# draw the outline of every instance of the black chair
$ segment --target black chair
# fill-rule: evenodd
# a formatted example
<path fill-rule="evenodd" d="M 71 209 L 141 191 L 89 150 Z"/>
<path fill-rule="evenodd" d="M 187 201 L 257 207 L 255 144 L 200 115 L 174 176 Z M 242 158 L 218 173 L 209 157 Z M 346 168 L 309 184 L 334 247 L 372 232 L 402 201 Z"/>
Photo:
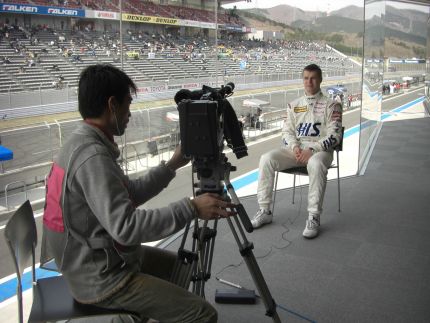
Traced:
<path fill-rule="evenodd" d="M 275 179 L 273 199 L 272 210 L 272 214 L 274 214 L 275 204 L 276 199 L 277 185 L 279 173 L 284 173 L 294 175 L 293 182 L 293 187 L 292 204 L 294 204 L 295 198 L 296 181 L 296 177 L 301 175 L 308 176 L 308 172 L 306 166 L 301 167 L 295 167 L 287 169 L 282 170 L 275 172 Z M 337 177 L 338 199 L 338 212 L 341 212 L 340 199 L 340 189 L 339 158 L 339 152 L 342 151 L 343 147 L 344 127 L 342 127 L 342 130 L 340 142 L 335 148 L 336 156 L 336 163 L 330 165 L 329 169 L 336 168 L 337 170 Z"/>
<path fill-rule="evenodd" d="M 28 264 L 31 257 L 32 265 L 33 301 L 28 323 L 39 322 L 54 321 L 93 316 L 116 315 L 125 315 L 133 317 L 134 313 L 118 310 L 109 310 L 90 305 L 83 304 L 76 302 L 70 293 L 66 283 L 62 276 L 58 276 L 40 279 L 36 280 L 35 265 L 35 250 L 37 243 L 37 231 L 32 208 L 28 199 L 13 215 L 8 222 L 5 228 L 5 236 L 15 267 L 18 282 L 17 289 L 19 320 L 20 323 L 24 321 L 23 315 L 22 284 L 23 271 Z"/>

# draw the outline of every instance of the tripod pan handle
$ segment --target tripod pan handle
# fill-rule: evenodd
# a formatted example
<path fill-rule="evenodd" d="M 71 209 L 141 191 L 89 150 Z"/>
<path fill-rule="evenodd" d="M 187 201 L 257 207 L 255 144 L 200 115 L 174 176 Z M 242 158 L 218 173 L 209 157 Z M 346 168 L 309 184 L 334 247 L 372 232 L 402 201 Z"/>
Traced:
<path fill-rule="evenodd" d="M 235 207 L 241 221 L 246 231 L 249 233 L 253 232 L 253 227 L 249 218 L 247 214 L 245 209 L 242 204 L 237 204 L 236 207 Z"/>

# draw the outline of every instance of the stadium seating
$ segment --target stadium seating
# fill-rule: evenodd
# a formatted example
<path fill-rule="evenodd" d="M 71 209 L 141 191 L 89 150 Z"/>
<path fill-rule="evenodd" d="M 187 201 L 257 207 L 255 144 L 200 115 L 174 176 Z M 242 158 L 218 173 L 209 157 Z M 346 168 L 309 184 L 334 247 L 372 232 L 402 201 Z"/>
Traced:
<path fill-rule="evenodd" d="M 232 39 L 222 39 L 218 42 L 224 46 L 224 53 L 219 54 L 218 61 L 214 51 L 215 45 L 214 41 L 200 36 L 190 38 L 179 36 L 152 34 L 142 25 L 140 30 L 128 30 L 123 37 L 123 69 L 136 83 L 157 82 L 185 79 L 194 80 L 201 77 L 215 76 L 217 66 L 219 76 L 226 75 L 299 73 L 303 67 L 303 62 L 315 62 L 327 70 L 352 70 L 357 68 L 341 55 L 326 48 L 324 44 L 296 41 L 272 41 L 268 42 Z M 57 29 L 44 25 L 30 28 L 16 27 L 9 29 L 9 39 L 0 43 L 0 58 L 7 58 L 8 62 L 0 63 L 1 76 L 0 93 L 38 90 L 76 86 L 80 71 L 88 65 L 99 63 L 109 63 L 120 67 L 119 35 L 116 31 L 109 32 L 78 30 Z M 139 14 L 214 22 L 214 13 L 207 10 L 169 5 L 158 5 L 149 1 L 127 0 L 123 1 L 124 11 Z M 118 0 L 108 1 L 101 7 L 101 1 L 89 0 L 79 1 L 67 1 L 68 8 L 97 9 L 118 11 Z M 229 22 L 228 15 L 221 12 L 219 16 L 219 22 Z M 38 0 L 31 3 L 48 6 L 48 0 Z M 246 60 L 246 68 L 241 64 Z M 139 54 L 126 55 L 134 52 Z"/>

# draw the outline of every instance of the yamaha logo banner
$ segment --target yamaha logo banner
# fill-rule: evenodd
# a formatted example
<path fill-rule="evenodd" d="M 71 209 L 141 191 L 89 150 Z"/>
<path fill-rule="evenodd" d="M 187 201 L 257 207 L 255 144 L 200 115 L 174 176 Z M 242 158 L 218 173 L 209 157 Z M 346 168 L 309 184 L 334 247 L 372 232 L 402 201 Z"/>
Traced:
<path fill-rule="evenodd" d="M 49 15 L 60 16 L 85 17 L 85 10 L 79 9 L 73 9 L 56 7 L 52 7 L 18 4 L 1 4 L 0 8 L 0 12 L 19 13 L 34 14 Z"/>

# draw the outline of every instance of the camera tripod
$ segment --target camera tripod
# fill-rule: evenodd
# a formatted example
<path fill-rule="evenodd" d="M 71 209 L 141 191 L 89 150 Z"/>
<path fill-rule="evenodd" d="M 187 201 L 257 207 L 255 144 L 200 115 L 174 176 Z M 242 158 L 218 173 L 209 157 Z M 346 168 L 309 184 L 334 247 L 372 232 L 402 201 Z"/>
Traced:
<path fill-rule="evenodd" d="M 220 161 L 204 162 L 201 165 L 199 161 L 193 162 L 193 183 L 195 172 L 201 181 L 194 186 L 200 188 L 196 195 L 202 194 L 208 192 L 217 193 L 227 200 L 231 200 L 236 206 L 235 209 L 237 214 L 226 219 L 244 260 L 266 308 L 266 315 L 272 318 L 274 322 L 281 322 L 276 310 L 276 303 L 272 297 L 252 250 L 254 248 L 253 243 L 248 241 L 245 234 L 244 229 L 248 232 L 252 232 L 253 228 L 248 216 L 242 204 L 241 204 L 229 179 L 230 171 L 235 169 L 228 160 L 223 153 L 221 156 Z M 205 294 L 204 290 L 206 281 L 211 277 L 211 270 L 218 220 L 214 220 L 212 229 L 208 225 L 208 220 L 203 221 L 203 226 L 199 226 L 199 221 L 195 218 L 192 245 L 192 252 L 184 249 L 191 222 L 186 225 L 184 234 L 178 252 L 178 260 L 175 265 L 171 279 L 171 281 L 184 288 L 188 289 L 191 281 L 193 282 L 192 292 L 204 298 Z"/>

